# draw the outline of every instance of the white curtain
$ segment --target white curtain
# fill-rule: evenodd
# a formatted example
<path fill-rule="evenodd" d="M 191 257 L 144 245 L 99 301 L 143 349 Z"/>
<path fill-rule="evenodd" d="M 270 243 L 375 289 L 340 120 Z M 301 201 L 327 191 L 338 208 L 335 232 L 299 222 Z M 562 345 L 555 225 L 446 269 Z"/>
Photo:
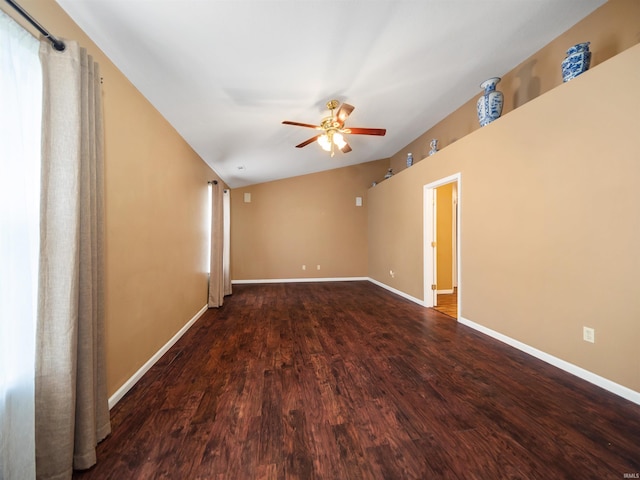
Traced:
<path fill-rule="evenodd" d="M 40 265 L 35 389 L 36 397 L 36 465 L 38 478 L 57 479 L 71 478 L 73 468 L 86 470 L 96 462 L 95 447 L 110 431 L 104 350 L 103 258 L 103 138 L 101 91 L 98 66 L 76 42 L 66 41 L 66 49 L 62 52 L 55 51 L 48 42 L 41 42 L 40 51 L 43 73 L 43 119 Z"/>
<path fill-rule="evenodd" d="M 0 11 L 0 479 L 35 479 L 34 380 L 34 370 L 39 238 L 41 92 L 42 88 L 41 70 L 38 54 L 39 42 Z"/>

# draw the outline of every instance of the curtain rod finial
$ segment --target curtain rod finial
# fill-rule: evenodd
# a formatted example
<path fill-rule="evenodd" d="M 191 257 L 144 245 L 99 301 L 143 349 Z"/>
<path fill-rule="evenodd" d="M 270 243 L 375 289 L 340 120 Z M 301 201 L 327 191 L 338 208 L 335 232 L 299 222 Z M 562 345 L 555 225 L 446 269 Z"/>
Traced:
<path fill-rule="evenodd" d="M 64 43 L 64 42 L 57 40 L 51 40 L 55 49 L 55 50 L 60 51 L 60 52 L 65 50 L 66 46 Z"/>

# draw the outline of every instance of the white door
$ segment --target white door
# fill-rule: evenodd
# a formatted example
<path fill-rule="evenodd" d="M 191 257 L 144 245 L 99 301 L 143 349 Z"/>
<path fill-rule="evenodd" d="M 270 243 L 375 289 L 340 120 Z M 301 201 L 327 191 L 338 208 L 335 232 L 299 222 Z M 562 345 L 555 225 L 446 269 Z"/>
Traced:
<path fill-rule="evenodd" d="M 460 181 L 461 176 L 459 173 L 431 183 L 424 186 L 423 195 L 423 220 L 424 232 L 423 236 L 424 260 L 424 303 L 427 308 L 437 306 L 437 293 L 436 289 L 437 279 L 437 265 L 436 256 L 437 252 L 436 233 L 436 222 L 437 218 L 436 209 L 436 188 L 451 183 L 455 183 L 455 197 L 454 222 L 455 236 L 454 263 L 456 271 L 454 275 L 454 281 L 457 286 L 458 305 L 460 309 L 461 290 L 460 279 L 459 234 L 461 186 Z"/>
<path fill-rule="evenodd" d="M 424 194 L 424 209 L 425 213 L 424 224 L 424 269 L 425 273 L 424 284 L 424 292 L 425 306 L 429 307 L 433 307 L 437 305 L 437 293 L 436 289 L 437 269 L 437 244 L 436 240 L 437 230 L 437 196 L 435 188 L 427 188 Z M 429 212 L 428 216 L 426 212 Z"/>

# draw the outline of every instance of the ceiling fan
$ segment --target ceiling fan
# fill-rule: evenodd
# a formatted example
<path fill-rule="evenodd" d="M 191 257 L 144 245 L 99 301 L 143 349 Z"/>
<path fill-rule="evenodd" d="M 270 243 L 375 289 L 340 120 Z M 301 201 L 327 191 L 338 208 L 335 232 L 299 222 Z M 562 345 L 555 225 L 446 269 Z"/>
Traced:
<path fill-rule="evenodd" d="M 301 148 L 317 141 L 325 151 L 331 152 L 331 157 L 334 157 L 334 146 L 344 153 L 349 153 L 352 149 L 344 138 L 344 134 L 385 136 L 387 129 L 369 128 L 345 128 L 344 123 L 355 107 L 345 103 L 341 104 L 336 100 L 331 100 L 326 104 L 331 113 L 330 116 L 323 118 L 320 126 L 309 124 L 290 121 L 283 121 L 282 124 L 312 128 L 323 132 L 297 145 L 296 148 Z M 335 111 L 339 104 L 340 107 Z"/>

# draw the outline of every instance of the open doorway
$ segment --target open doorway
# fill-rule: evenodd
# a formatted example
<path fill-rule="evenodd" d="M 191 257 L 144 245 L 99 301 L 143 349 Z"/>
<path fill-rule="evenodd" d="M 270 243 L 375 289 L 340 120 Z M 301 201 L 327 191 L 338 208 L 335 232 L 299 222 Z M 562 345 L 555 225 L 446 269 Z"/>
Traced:
<path fill-rule="evenodd" d="M 435 308 L 452 317 L 457 319 L 459 315 L 460 297 L 461 290 L 459 282 L 460 260 L 459 252 L 460 196 L 460 174 L 458 173 L 424 186 L 424 297 L 426 306 Z"/>

